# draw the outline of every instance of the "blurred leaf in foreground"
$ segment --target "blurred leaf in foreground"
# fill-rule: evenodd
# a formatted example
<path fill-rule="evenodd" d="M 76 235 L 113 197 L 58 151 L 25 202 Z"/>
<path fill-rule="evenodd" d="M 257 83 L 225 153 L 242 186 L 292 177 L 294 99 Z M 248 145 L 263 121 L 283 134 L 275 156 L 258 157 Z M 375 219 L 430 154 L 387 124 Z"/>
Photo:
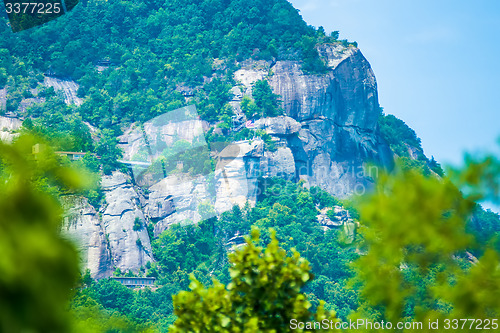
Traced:
<path fill-rule="evenodd" d="M 69 331 L 69 317 L 67 305 L 71 289 L 74 285 L 79 274 L 77 253 L 73 245 L 61 237 L 60 233 L 62 210 L 55 194 L 65 189 L 78 189 L 82 185 L 80 177 L 74 170 L 60 166 L 56 156 L 48 149 L 35 149 L 40 141 L 33 136 L 23 135 L 12 144 L 0 143 L 0 323 L 0 331 L 5 332 L 65 332 Z"/>
<path fill-rule="evenodd" d="M 498 160 L 490 157 L 482 160 L 469 160 L 464 170 L 455 170 L 454 179 L 459 181 L 452 183 L 448 178 L 426 177 L 416 171 L 402 171 L 380 177 L 375 193 L 364 200 L 361 206 L 361 233 L 364 240 L 365 252 L 354 264 L 357 274 L 352 284 L 360 286 L 363 304 L 351 318 L 356 319 L 386 320 L 393 322 L 413 320 L 424 322 L 424 331 L 430 330 L 427 324 L 428 320 L 460 319 L 464 318 L 491 319 L 500 314 L 500 274 L 499 255 L 489 244 L 479 245 L 472 235 L 466 232 L 466 223 L 477 206 L 473 200 L 497 196 L 500 165 Z M 477 253 L 482 253 L 481 258 L 472 258 L 468 250 L 484 247 Z"/>

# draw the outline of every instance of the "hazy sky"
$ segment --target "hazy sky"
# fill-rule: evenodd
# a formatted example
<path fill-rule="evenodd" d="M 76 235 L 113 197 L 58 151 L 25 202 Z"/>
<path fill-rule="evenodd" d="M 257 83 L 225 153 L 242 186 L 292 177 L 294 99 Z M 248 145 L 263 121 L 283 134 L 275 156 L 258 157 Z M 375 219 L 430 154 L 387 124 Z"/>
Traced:
<path fill-rule="evenodd" d="M 498 149 L 497 140 L 500 135 L 500 0 L 479 0 L 473 1 L 453 0 L 291 0 L 292 4 L 298 9 L 307 23 L 316 26 L 323 26 L 327 32 L 340 30 L 340 38 L 357 42 L 362 52 L 371 64 L 378 82 L 379 100 L 386 113 L 391 113 L 404 120 L 420 136 L 427 157 L 433 155 L 440 162 L 456 164 L 462 162 L 463 151 L 492 150 Z"/>

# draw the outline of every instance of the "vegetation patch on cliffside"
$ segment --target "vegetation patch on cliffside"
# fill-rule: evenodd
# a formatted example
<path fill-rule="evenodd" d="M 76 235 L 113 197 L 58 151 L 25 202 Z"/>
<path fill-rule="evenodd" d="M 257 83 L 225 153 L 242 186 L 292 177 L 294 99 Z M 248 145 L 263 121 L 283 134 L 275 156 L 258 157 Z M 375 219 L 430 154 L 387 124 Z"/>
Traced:
<path fill-rule="evenodd" d="M 393 152 L 398 158 L 403 168 L 407 170 L 416 169 L 426 174 L 430 174 L 431 171 L 442 177 L 444 173 L 439 163 L 432 157 L 430 161 L 424 154 L 420 139 L 417 135 L 414 130 L 409 127 L 404 121 L 390 114 L 386 115 L 381 113 L 378 124 L 381 136 L 390 147 Z"/>

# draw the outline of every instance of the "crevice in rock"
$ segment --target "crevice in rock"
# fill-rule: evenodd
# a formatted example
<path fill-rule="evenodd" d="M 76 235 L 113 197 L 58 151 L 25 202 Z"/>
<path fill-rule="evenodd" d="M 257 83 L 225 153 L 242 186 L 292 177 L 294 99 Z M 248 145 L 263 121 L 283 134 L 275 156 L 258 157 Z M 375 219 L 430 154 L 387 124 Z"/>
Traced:
<path fill-rule="evenodd" d="M 106 216 L 117 217 L 121 217 L 119 218 L 123 217 L 124 214 L 128 212 L 132 212 L 135 210 L 131 209 L 126 209 L 122 211 L 119 215 L 115 215 L 107 213 L 102 214 Z"/>
<path fill-rule="evenodd" d="M 365 128 L 355 125 L 345 125 L 347 124 L 342 125 L 337 123 L 338 122 L 333 121 L 333 123 L 336 127 L 344 129 L 351 128 L 355 129 L 358 134 L 375 134 L 376 132 L 377 131 L 373 130 Z"/>

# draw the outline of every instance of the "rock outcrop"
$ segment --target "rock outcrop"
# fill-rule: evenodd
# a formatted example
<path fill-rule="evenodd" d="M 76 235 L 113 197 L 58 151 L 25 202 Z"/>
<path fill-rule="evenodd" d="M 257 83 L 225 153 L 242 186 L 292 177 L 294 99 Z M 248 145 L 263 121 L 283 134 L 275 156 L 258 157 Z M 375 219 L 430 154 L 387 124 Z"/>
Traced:
<path fill-rule="evenodd" d="M 281 96 L 286 117 L 267 118 L 256 121 L 255 127 L 264 130 L 279 141 L 285 141 L 284 146 L 292 151 L 295 167 L 295 180 L 303 179 L 311 186 L 318 185 L 337 197 L 345 197 L 355 193 L 361 193 L 371 186 L 372 179 L 379 171 L 374 167 L 367 169 L 366 164 L 370 162 L 383 167 L 390 167 L 392 162 L 392 154 L 388 146 L 383 143 L 377 131 L 377 123 L 380 112 L 378 101 L 376 80 L 371 67 L 359 50 L 353 46 L 346 48 L 338 44 L 321 46 L 318 51 L 328 63 L 329 71 L 322 75 L 307 75 L 301 69 L 301 63 L 294 61 L 279 61 L 272 63 L 263 61 L 246 63 L 233 77 L 244 87 L 244 94 L 251 95 L 252 84 L 261 79 L 267 79 L 275 92 Z"/>
<path fill-rule="evenodd" d="M 15 117 L 12 117 L 0 116 L 0 141 L 9 142 L 17 135 L 13 132 L 17 130 L 21 127 L 22 121 Z"/>
<path fill-rule="evenodd" d="M 283 116 L 277 117 L 269 117 L 260 119 L 254 122 L 254 128 L 265 130 L 268 134 L 276 136 L 290 136 L 294 134 L 299 132 L 301 128 L 301 124 L 291 117 Z"/>
<path fill-rule="evenodd" d="M 87 199 L 76 196 L 69 196 L 64 198 L 64 203 L 66 214 L 64 220 L 63 233 L 77 244 L 80 250 L 83 269 L 90 269 L 92 276 L 98 278 L 110 276 L 117 267 L 123 271 L 137 271 L 148 262 L 152 260 L 151 242 L 146 226 L 146 221 L 142 209 L 142 197 L 133 185 L 130 177 L 116 170 L 112 175 L 102 177 L 102 187 L 105 194 L 105 203 L 98 212 L 88 203 Z"/>
<path fill-rule="evenodd" d="M 380 139 L 377 126 L 379 111 L 376 80 L 369 64 L 357 48 L 337 45 L 324 45 L 318 50 L 328 63 L 330 69 L 323 75 L 309 75 L 302 72 L 300 63 L 295 61 L 246 61 L 234 75 L 237 85 L 232 90 L 234 97 L 230 102 L 238 116 L 238 131 L 245 126 L 245 117 L 240 112 L 240 103 L 243 95 L 252 96 L 252 86 L 257 80 L 266 79 L 276 94 L 281 95 L 284 116 L 258 119 L 249 126 L 264 131 L 271 136 L 271 141 L 258 138 L 230 143 L 212 143 L 210 152 L 202 134 L 207 131 L 209 124 L 200 120 L 192 106 L 170 112 L 141 125 L 132 125 L 119 140 L 124 152 L 123 162 L 130 167 L 130 176 L 118 171 L 102 179 L 106 203 L 98 213 L 85 201 L 76 201 L 66 220 L 67 233 L 78 240 L 84 250 L 83 262 L 95 276 L 107 276 L 116 268 L 137 270 L 152 260 L 151 243 L 145 224 L 151 223 L 156 237 L 174 223 L 194 223 L 231 209 L 235 205 L 256 204 L 260 178 L 280 177 L 296 181 L 302 179 L 310 186 L 319 186 L 337 197 L 345 197 L 354 193 L 361 194 L 367 189 L 378 171 L 377 167 L 366 168 L 368 162 L 384 167 L 391 167 L 392 152 Z M 343 228 L 349 241 L 353 240 L 355 224 L 347 212 L 339 207 L 334 207 L 335 219 L 331 219 L 322 211 L 318 216 L 318 222 L 325 228 Z M 180 156 L 191 149 L 202 152 L 197 163 L 202 165 L 212 159 L 216 161 L 215 171 L 187 174 Z"/>
<path fill-rule="evenodd" d="M 145 266 L 147 262 L 152 261 L 152 256 L 150 240 L 146 227 L 146 222 L 142 210 L 140 197 L 133 185 L 130 177 L 120 172 L 116 171 L 110 176 L 104 176 L 102 180 L 102 187 L 105 194 L 106 203 L 102 210 L 102 224 L 106 233 L 106 237 L 113 262 L 113 266 L 122 270 L 132 270 L 137 271 L 141 266 Z"/>
<path fill-rule="evenodd" d="M 7 90 L 4 86 L 4 88 L 0 89 L 0 110 L 6 110 L 7 94 Z"/>
<path fill-rule="evenodd" d="M 106 231 L 97 211 L 88 202 L 86 198 L 75 196 L 69 196 L 63 198 L 65 213 L 63 233 L 77 245 L 80 252 L 81 265 L 83 269 L 90 269 L 92 275 L 97 278 L 108 277 L 112 272 L 113 264 L 108 240 L 106 237 Z"/>
<path fill-rule="evenodd" d="M 208 148 L 202 134 L 209 127 L 196 116 L 196 110 L 191 107 L 181 109 L 156 118 L 139 127 L 133 125 L 121 138 L 121 145 L 124 150 L 124 159 L 130 163 L 135 183 L 146 189 L 143 195 L 121 176 L 113 175 L 113 188 L 103 179 L 108 205 L 102 215 L 105 229 L 114 231 L 109 233 L 111 253 L 123 252 L 124 258 L 113 257 L 115 267 L 131 265 L 132 259 L 138 262 L 134 268 L 150 259 L 145 239 L 145 251 L 129 254 L 127 249 L 119 250 L 120 244 L 134 245 L 135 238 L 120 239 L 119 228 L 111 228 L 110 220 L 125 219 L 128 229 L 133 219 L 146 220 L 154 224 L 154 236 L 158 235 L 174 223 L 193 223 L 228 210 L 234 205 L 256 204 L 259 178 L 276 176 L 296 181 L 303 178 L 309 186 L 317 185 L 339 197 L 362 192 L 371 185 L 371 176 L 376 176 L 377 169 L 365 169 L 368 161 L 387 167 L 392 156 L 389 148 L 382 143 L 377 131 L 379 111 L 376 81 L 370 66 L 359 50 L 353 47 L 346 48 L 338 45 L 321 46 L 319 52 L 328 62 L 330 70 L 322 75 L 308 75 L 302 72 L 300 62 L 278 61 L 274 63 L 262 61 L 248 61 L 233 75 L 238 84 L 232 90 L 235 97 L 230 101 L 237 112 L 242 95 L 251 96 L 253 84 L 258 80 L 267 79 L 276 94 L 281 95 L 285 116 L 259 119 L 252 124 L 253 128 L 263 130 L 273 138 L 267 143 L 258 138 L 232 143 L 209 153 L 216 161 L 215 172 L 190 176 L 179 171 L 159 172 L 153 177 L 147 166 L 163 158 L 163 168 L 168 164 L 169 152 L 196 147 Z M 348 217 L 333 221 L 320 214 L 320 223 L 326 226 L 349 226 L 353 223 Z"/>

